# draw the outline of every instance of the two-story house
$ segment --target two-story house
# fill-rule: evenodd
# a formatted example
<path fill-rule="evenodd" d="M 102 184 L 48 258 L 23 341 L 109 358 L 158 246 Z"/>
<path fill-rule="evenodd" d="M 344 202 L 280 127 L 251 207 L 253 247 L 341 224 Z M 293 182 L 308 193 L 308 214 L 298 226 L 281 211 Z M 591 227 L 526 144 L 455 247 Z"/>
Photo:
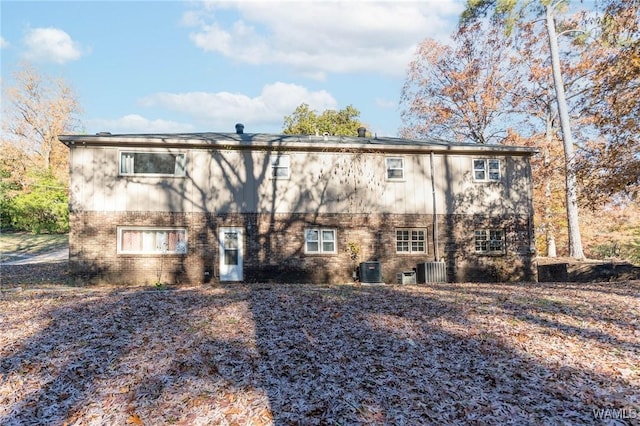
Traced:
<path fill-rule="evenodd" d="M 197 283 L 213 281 L 352 282 L 354 266 L 363 261 L 379 261 L 384 282 L 395 282 L 397 274 L 416 268 L 421 262 L 444 262 L 449 281 L 536 280 L 530 159 L 533 149 L 521 147 L 451 143 L 440 140 L 410 140 L 395 138 L 244 134 L 240 129 L 237 133 L 63 135 L 58 138 L 70 148 L 70 268 L 72 276 L 83 282 L 139 283 Z"/>

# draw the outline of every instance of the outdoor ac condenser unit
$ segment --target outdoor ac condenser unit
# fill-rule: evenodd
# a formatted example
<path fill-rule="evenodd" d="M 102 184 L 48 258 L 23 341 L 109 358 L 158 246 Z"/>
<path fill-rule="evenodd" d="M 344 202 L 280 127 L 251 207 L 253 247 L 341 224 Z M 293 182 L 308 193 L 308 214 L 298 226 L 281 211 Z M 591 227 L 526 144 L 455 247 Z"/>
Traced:
<path fill-rule="evenodd" d="M 447 271 L 445 262 L 425 262 L 417 264 L 416 272 L 417 284 L 432 283 L 447 283 Z"/>
<path fill-rule="evenodd" d="M 361 262 L 360 265 L 360 275 L 359 273 L 361 283 L 380 284 L 382 283 L 382 278 L 381 263 L 378 261 L 370 261 L 368 262 Z"/>

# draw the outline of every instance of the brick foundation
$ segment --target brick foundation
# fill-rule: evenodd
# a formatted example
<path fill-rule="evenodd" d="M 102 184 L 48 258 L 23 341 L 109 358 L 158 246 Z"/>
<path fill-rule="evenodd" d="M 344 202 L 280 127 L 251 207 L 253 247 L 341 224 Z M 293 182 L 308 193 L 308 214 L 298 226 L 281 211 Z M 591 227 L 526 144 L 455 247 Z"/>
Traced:
<path fill-rule="evenodd" d="M 395 283 L 397 273 L 415 268 L 417 263 L 434 260 L 433 215 L 363 214 L 225 214 L 134 212 L 107 213 L 99 212 L 72 212 L 70 216 L 70 269 L 73 278 L 80 283 L 147 284 L 158 282 L 173 284 L 196 284 L 219 280 L 217 230 L 224 225 L 244 228 L 244 282 L 294 282 L 339 283 L 352 282 L 354 264 L 346 250 L 349 241 L 360 246 L 360 261 L 381 260 L 384 282 Z M 518 216 L 494 217 L 438 216 L 439 242 L 438 250 L 440 258 L 446 261 L 449 279 L 453 281 L 532 281 L 536 279 L 532 235 L 528 218 Z M 117 226 L 185 227 L 188 231 L 188 255 L 143 255 L 117 254 Z M 324 227 L 337 229 L 337 254 L 308 255 L 304 253 L 304 229 L 310 227 Z M 506 230 L 506 254 L 502 256 L 480 256 L 474 253 L 474 228 L 493 227 Z M 427 228 L 427 254 L 396 254 L 395 229 L 400 227 Z"/>

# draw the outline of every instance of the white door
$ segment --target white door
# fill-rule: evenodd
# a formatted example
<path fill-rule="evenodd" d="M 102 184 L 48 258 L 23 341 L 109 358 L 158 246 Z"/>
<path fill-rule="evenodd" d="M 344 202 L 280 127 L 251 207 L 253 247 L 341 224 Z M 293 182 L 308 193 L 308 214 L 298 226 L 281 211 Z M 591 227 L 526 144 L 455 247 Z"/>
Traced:
<path fill-rule="evenodd" d="M 220 281 L 243 281 L 243 256 L 242 249 L 243 245 L 242 228 L 220 228 L 219 238 L 220 244 Z"/>

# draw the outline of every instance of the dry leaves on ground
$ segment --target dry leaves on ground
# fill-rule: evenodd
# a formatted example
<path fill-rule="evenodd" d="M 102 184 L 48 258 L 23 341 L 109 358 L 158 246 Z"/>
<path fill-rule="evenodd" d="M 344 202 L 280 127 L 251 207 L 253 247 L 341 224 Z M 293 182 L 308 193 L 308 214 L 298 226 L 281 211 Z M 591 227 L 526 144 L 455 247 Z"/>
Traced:
<path fill-rule="evenodd" d="M 632 416 L 640 411 L 640 281 L 610 284 L 456 284 L 373 287 L 258 284 L 169 290 L 106 288 L 31 291 L 4 293 L 0 301 L 0 424 L 136 425 L 273 424 L 598 424 L 593 411 L 602 408 L 626 409 L 627 416 L 620 423 L 638 422 Z"/>

